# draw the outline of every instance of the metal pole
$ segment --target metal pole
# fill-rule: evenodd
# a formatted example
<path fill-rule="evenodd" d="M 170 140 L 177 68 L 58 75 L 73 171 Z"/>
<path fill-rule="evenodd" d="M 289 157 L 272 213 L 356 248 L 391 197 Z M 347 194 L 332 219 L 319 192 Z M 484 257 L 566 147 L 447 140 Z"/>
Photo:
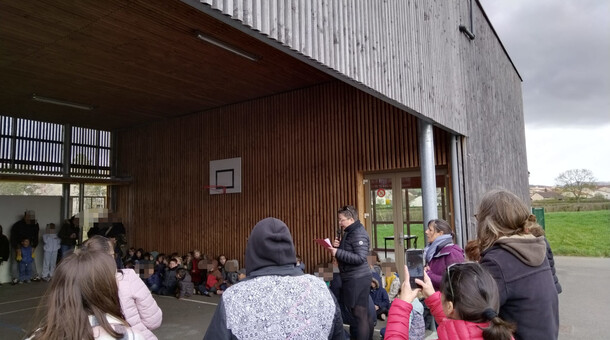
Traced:
<path fill-rule="evenodd" d="M 458 150 L 459 136 L 454 136 L 450 139 L 451 149 L 451 165 L 452 183 L 453 203 L 454 219 L 456 236 L 456 240 L 458 245 L 463 248 L 464 242 L 462 235 L 462 220 L 460 194 L 460 177 L 458 169 Z"/>
<path fill-rule="evenodd" d="M 84 231 L 82 228 L 83 228 L 84 211 L 84 204 L 85 184 L 83 183 L 79 183 L 79 209 L 80 225 L 81 231 L 79 237 L 79 244 L 82 244 Z"/>
<path fill-rule="evenodd" d="M 424 231 L 427 226 L 428 221 L 438 218 L 438 208 L 436 186 L 436 177 L 434 153 L 433 126 L 429 123 L 420 119 L 418 124 L 419 132 L 419 145 L 422 192 L 422 201 L 423 213 Z M 424 233 L 425 242 L 427 245 L 427 240 Z"/>
<path fill-rule="evenodd" d="M 70 165 L 71 143 L 71 126 L 72 125 L 68 124 L 63 125 L 64 129 L 63 148 L 63 158 L 62 163 L 63 167 L 63 177 L 66 178 L 70 177 Z M 69 218 L 71 213 L 70 204 L 70 184 L 65 182 L 62 186 L 62 201 L 61 210 L 62 222 L 63 224 L 63 219 Z"/>

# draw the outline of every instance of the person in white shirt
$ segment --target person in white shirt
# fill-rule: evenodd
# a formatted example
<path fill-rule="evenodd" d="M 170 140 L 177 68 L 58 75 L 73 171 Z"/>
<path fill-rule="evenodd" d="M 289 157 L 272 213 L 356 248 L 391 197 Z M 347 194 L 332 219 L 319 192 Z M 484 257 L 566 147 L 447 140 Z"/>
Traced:
<path fill-rule="evenodd" d="M 55 224 L 51 223 L 47 225 L 45 233 L 42 237 L 44 245 L 43 247 L 44 253 L 43 261 L 42 278 L 43 280 L 48 282 L 50 280 L 54 273 L 57 261 L 58 251 L 61 246 L 61 241 L 56 232 Z"/>

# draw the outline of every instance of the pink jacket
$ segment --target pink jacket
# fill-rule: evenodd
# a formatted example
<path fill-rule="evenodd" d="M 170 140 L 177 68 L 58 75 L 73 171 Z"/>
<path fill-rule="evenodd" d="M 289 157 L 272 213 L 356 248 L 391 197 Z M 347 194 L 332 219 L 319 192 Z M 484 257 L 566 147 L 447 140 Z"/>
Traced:
<path fill-rule="evenodd" d="M 162 312 L 146 286 L 137 274 L 131 269 L 122 269 L 123 275 L 119 272 L 116 274 L 118 286 L 119 298 L 122 311 L 126 320 L 134 330 L 144 336 L 145 339 L 152 340 L 157 340 L 157 337 L 150 331 L 159 327 L 162 322 Z"/>
<path fill-rule="evenodd" d="M 450 319 L 446 317 L 443 311 L 440 295 L 440 292 L 436 292 L 425 300 L 426 305 L 430 308 L 431 313 L 439 325 L 437 329 L 438 340 L 483 340 L 482 329 L 488 327 L 490 323 L 477 323 L 461 320 Z M 409 339 L 409 316 L 413 308 L 411 304 L 402 300 L 397 298 L 393 302 L 390 309 L 388 318 L 386 331 L 384 339 L 392 340 L 393 339 Z"/>

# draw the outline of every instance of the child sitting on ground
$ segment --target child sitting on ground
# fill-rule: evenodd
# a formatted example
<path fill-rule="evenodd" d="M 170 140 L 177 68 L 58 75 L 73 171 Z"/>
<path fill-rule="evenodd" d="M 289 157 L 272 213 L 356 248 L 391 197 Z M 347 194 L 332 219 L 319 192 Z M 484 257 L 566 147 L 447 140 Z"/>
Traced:
<path fill-rule="evenodd" d="M 326 284 L 329 288 L 331 283 L 333 279 L 333 263 L 329 263 L 323 262 L 317 265 L 317 270 L 314 274 L 314 276 L 321 278 Z"/>
<path fill-rule="evenodd" d="M 297 254 L 296 257 L 297 262 L 296 265 L 304 274 L 306 270 L 305 268 L 305 264 L 302 261 L 302 260 L 301 256 Z"/>
<path fill-rule="evenodd" d="M 219 268 L 219 264 L 217 260 L 212 260 L 208 268 L 208 273 L 205 287 L 207 292 L 214 293 L 220 296 L 224 291 L 220 288 L 223 283 L 223 276 Z"/>
<path fill-rule="evenodd" d="M 176 271 L 176 278 L 178 282 L 178 290 L 177 297 L 178 299 L 192 296 L 194 292 L 194 286 L 191 280 L 191 277 L 187 270 L 183 268 L 181 268 Z"/>
<path fill-rule="evenodd" d="M 245 268 L 241 268 L 238 272 L 238 281 L 242 281 L 243 280 L 246 278 L 246 270 Z"/>
<path fill-rule="evenodd" d="M 421 288 L 426 302 L 439 325 L 437 329 L 438 339 L 463 339 L 508 340 L 513 339 L 512 334 L 514 326 L 501 319 L 498 315 L 499 305 L 499 295 L 497 285 L 492 276 L 477 263 L 467 262 L 450 265 L 443 275 L 439 292 L 435 292 L 430 278 L 424 273 L 424 282 L 418 279 L 414 280 Z M 394 300 L 389 314 L 385 336 L 386 340 L 409 338 L 409 315 L 412 309 L 411 301 L 415 299 L 420 289 L 412 289 L 409 282 L 408 270 L 405 265 L 405 276 L 398 299 Z"/>
<path fill-rule="evenodd" d="M 230 260 L 226 261 L 225 266 L 225 275 L 224 279 L 225 281 L 225 285 L 223 285 L 223 290 L 238 282 L 238 268 L 239 268 L 237 260 L 233 259 L 234 260 Z"/>
<path fill-rule="evenodd" d="M 178 262 L 177 258 L 173 258 L 168 262 L 168 266 L 165 271 L 161 287 L 157 293 L 161 295 L 166 295 L 173 296 L 176 291 L 177 283 L 176 272 L 178 268 Z"/>
<path fill-rule="evenodd" d="M 162 279 L 165 272 L 166 264 L 166 258 L 164 253 L 157 254 L 157 257 L 154 266 L 153 273 L 150 277 L 145 280 L 146 285 L 152 293 L 157 293 L 160 288 L 162 283 Z"/>
<path fill-rule="evenodd" d="M 370 295 L 372 299 L 375 306 L 376 314 L 378 319 L 382 320 L 386 320 L 389 308 L 390 308 L 390 302 L 386 290 L 380 287 L 379 282 L 376 278 L 373 277 L 371 283 Z"/>
<path fill-rule="evenodd" d="M 182 256 L 182 267 L 188 270 L 190 270 L 190 268 L 192 268 L 193 253 L 192 252 L 188 252 Z"/>
<path fill-rule="evenodd" d="M 385 289 L 388 294 L 388 296 L 390 303 L 396 298 L 400 290 L 400 280 L 396 271 L 396 264 L 393 262 L 381 262 L 382 274 L 382 281 L 383 279 Z"/>
<path fill-rule="evenodd" d="M 135 254 L 136 250 L 134 247 L 130 247 L 127 254 L 123 259 L 123 261 L 124 263 L 131 259 L 132 263 L 135 259 Z"/>

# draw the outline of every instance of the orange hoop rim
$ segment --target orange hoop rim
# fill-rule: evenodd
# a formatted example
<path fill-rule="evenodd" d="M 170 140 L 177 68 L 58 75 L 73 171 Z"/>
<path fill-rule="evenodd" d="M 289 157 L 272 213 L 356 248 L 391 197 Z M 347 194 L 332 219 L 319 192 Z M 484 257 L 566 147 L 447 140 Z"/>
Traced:
<path fill-rule="evenodd" d="M 221 189 L 223 190 L 223 194 L 226 194 L 226 186 L 218 185 L 207 185 L 203 187 L 206 189 L 217 189 L 215 190 Z"/>

